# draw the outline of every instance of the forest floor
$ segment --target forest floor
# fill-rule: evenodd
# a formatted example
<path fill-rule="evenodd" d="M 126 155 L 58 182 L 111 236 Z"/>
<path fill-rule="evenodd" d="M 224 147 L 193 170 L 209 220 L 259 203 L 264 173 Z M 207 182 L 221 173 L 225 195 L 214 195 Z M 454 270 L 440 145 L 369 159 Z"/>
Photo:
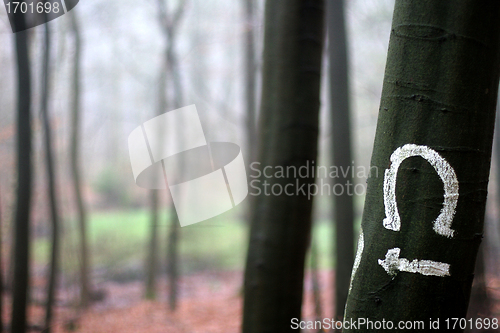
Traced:
<path fill-rule="evenodd" d="M 95 302 L 87 311 L 79 311 L 69 306 L 57 306 L 52 333 L 80 332 L 85 333 L 198 333 L 240 333 L 242 306 L 242 288 L 243 276 L 242 272 L 203 272 L 183 277 L 180 283 L 178 308 L 174 313 L 167 308 L 167 288 L 165 279 L 159 280 L 157 300 L 149 301 L 143 299 L 143 282 L 117 283 L 105 282 L 98 286 L 104 293 L 103 301 Z M 332 296 L 333 272 L 324 270 L 318 273 L 321 291 L 322 318 L 331 318 L 333 312 L 331 294 Z M 308 272 L 305 279 L 303 316 L 305 320 L 315 320 L 315 315 L 311 276 Z M 496 317 L 500 317 L 500 280 L 489 280 L 490 295 L 496 300 L 494 311 Z M 31 306 L 29 310 L 30 325 L 39 326 L 43 321 L 44 311 L 42 306 Z M 9 314 L 8 308 L 3 314 L 4 322 L 8 322 Z M 8 298 L 6 305 L 10 305 Z"/>
<path fill-rule="evenodd" d="M 175 312 L 169 311 L 166 300 L 167 296 L 167 288 L 165 279 L 161 279 L 158 284 L 158 295 L 157 300 L 149 301 L 143 299 L 143 282 L 118 283 L 106 282 L 99 285 L 99 290 L 104 291 L 105 295 L 102 301 L 93 303 L 87 311 L 79 311 L 69 306 L 57 306 L 52 333 L 80 332 L 85 333 L 171 333 L 239 333 L 241 328 L 242 306 L 242 290 L 243 276 L 242 272 L 204 272 L 183 277 L 180 282 L 178 307 Z M 322 271 L 319 276 L 324 317 L 330 317 L 332 312 L 332 303 L 330 295 L 332 294 L 333 276 L 332 272 Z M 314 306 L 310 274 L 307 274 L 305 285 L 304 314 L 305 318 L 314 319 Z M 42 305 L 30 306 L 28 315 L 31 326 L 39 326 L 43 323 L 44 311 Z M 3 312 L 4 324 L 10 321 L 9 309 Z M 10 306 L 10 299 L 5 297 L 6 305 Z"/>

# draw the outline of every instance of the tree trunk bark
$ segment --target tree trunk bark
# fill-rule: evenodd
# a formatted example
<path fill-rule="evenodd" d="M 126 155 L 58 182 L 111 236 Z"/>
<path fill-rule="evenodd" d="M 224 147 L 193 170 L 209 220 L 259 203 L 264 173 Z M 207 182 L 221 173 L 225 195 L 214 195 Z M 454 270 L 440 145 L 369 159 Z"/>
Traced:
<path fill-rule="evenodd" d="M 332 130 L 332 149 L 333 165 L 345 172 L 340 172 L 339 177 L 333 179 L 333 186 L 339 185 L 343 189 L 341 195 L 334 195 L 334 217 L 336 241 L 335 254 L 336 261 L 335 274 L 335 319 L 340 320 L 343 316 L 348 293 L 351 273 L 354 260 L 354 213 L 352 189 L 354 185 L 353 170 L 351 150 L 351 129 L 349 95 L 348 62 L 348 54 L 346 37 L 343 0 L 328 1 L 327 11 L 328 23 L 328 34 L 329 44 L 328 48 L 329 58 L 330 102 Z"/>
<path fill-rule="evenodd" d="M 476 256 L 482 236 L 495 116 L 495 108 L 499 76 L 500 2 L 464 0 L 449 2 L 434 0 L 417 1 L 397 0 L 395 8 L 381 103 L 371 165 L 379 171 L 379 177 L 373 175 L 369 178 L 362 227 L 363 231 L 355 261 L 352 288 L 349 294 L 346 311 L 346 320 L 368 319 L 372 321 L 392 321 L 396 327 L 399 321 L 422 321 L 426 331 L 430 330 L 430 320 L 440 320 L 440 329 L 446 329 L 446 318 L 465 318 L 468 304 Z M 366 326 L 346 329 L 346 332 L 369 332 Z"/>
<path fill-rule="evenodd" d="M 42 85 L 41 83 L 42 93 L 41 114 L 45 134 L 44 138 L 46 167 L 48 186 L 48 195 L 50 208 L 50 212 L 52 224 L 52 243 L 50 269 L 48 281 L 45 322 L 45 332 L 50 333 L 51 329 L 52 315 L 56 289 L 58 268 L 59 234 L 58 236 L 59 224 L 59 219 L 57 198 L 56 191 L 56 181 L 54 169 L 54 161 L 52 147 L 52 129 L 51 129 L 48 105 L 50 88 L 50 33 L 49 24 L 44 24 L 45 36 L 45 42 L 43 56 L 43 63 Z"/>
<path fill-rule="evenodd" d="M 314 304 L 315 320 L 322 320 L 323 316 L 322 304 L 321 297 L 321 292 L 322 292 L 318 274 L 319 268 L 318 261 L 317 241 L 312 237 L 310 248 L 311 277 L 312 284 L 312 288 Z M 316 332 L 324 332 L 324 330 L 319 330 Z"/>
<path fill-rule="evenodd" d="M 254 9 L 255 4 L 253 0 L 244 0 L 246 29 L 245 34 L 244 52 L 245 54 L 245 89 L 246 111 L 247 152 L 247 164 L 249 164 L 255 157 L 254 151 L 256 134 L 256 98 L 255 94 L 256 90 L 256 70 L 255 51 L 254 28 L 254 18 L 255 20 Z"/>
<path fill-rule="evenodd" d="M 17 92 L 17 192 L 15 216 L 15 240 L 14 248 L 15 258 L 13 284 L 13 296 L 11 326 L 11 332 L 26 332 L 26 318 L 27 302 L 29 294 L 29 262 L 30 244 L 29 240 L 30 232 L 31 190 L 32 181 L 31 166 L 31 87 L 30 66 L 28 44 L 28 31 L 21 31 L 14 34 L 17 56 L 17 75 L 18 79 Z M 14 14 L 14 22 L 17 31 L 26 29 L 24 14 Z"/>
<path fill-rule="evenodd" d="M 169 307 L 171 311 L 175 311 L 177 307 L 178 285 L 178 254 L 179 232 L 180 230 L 178 216 L 175 208 L 172 203 L 170 214 L 170 225 L 168 235 L 168 239 L 167 262 L 168 286 L 169 284 L 168 299 Z"/>
<path fill-rule="evenodd" d="M 496 164 L 494 170 L 496 170 L 495 174 L 496 176 L 496 207 L 500 207 L 500 105 L 499 100 L 497 100 L 496 119 L 495 131 L 493 148 L 494 146 L 493 158 Z M 492 219 L 492 223 L 493 225 L 491 229 L 493 231 L 493 235 L 491 235 L 492 242 L 489 243 L 492 250 L 494 251 L 491 257 L 500 257 L 500 213 L 497 213 L 495 219 Z M 494 264 L 490 271 L 500 275 L 500 263 L 498 260 L 494 260 L 489 262 Z"/>
<path fill-rule="evenodd" d="M 151 212 L 150 229 L 149 253 L 148 255 L 147 268 L 146 287 L 145 298 L 151 300 L 156 298 L 156 278 L 158 270 L 157 264 L 158 222 L 158 190 L 152 189 L 150 192 L 150 203 L 151 207 L 150 214 Z"/>
<path fill-rule="evenodd" d="M 297 170 L 301 167 L 309 172 L 317 157 L 319 122 L 319 102 L 321 63 L 324 40 L 324 0 L 291 0 L 287 1 L 267 1 L 266 6 L 262 101 L 260 114 L 259 159 L 262 167 L 282 167 Z M 292 195 L 259 195 L 252 199 L 250 242 L 247 256 L 244 287 L 244 298 L 243 333 L 289 332 L 291 318 L 300 318 L 301 312 L 305 255 L 309 243 L 311 224 L 312 200 L 306 192 L 315 182 L 311 171 L 303 177 L 266 178 L 262 172 L 258 179 L 264 191 L 264 180 L 270 185 L 266 188 L 283 188 L 291 184 L 294 188 Z"/>
<path fill-rule="evenodd" d="M 78 214 L 78 222 L 80 238 L 80 252 L 81 256 L 80 271 L 81 304 L 84 308 L 88 306 L 90 298 L 89 273 L 89 258 L 87 234 L 87 218 L 86 210 L 82 195 L 81 184 L 81 176 L 79 167 L 80 163 L 79 160 L 80 126 L 80 75 L 81 39 L 76 15 L 73 11 L 69 13 L 71 20 L 71 27 L 74 38 L 75 48 L 75 52 L 73 68 L 72 96 L 71 141 L 71 170 L 73 178 L 74 193 L 76 201 Z"/>
<path fill-rule="evenodd" d="M 169 303 L 169 309 L 174 312 L 177 306 L 178 284 L 178 254 L 179 234 L 180 232 L 178 216 L 173 203 L 170 208 L 170 223 L 168 235 L 167 262 L 167 270 L 169 285 L 169 291 L 168 295 Z M 169 73 L 171 74 L 174 91 L 174 105 L 176 109 L 181 107 L 183 102 L 183 92 L 181 80 L 175 48 L 175 37 L 172 31 L 170 31 L 169 44 L 166 51 L 167 62 Z M 184 140 L 183 134 L 180 130 L 176 135 L 179 140 Z M 180 119 L 177 129 L 183 129 L 185 126 Z M 179 170 L 183 170 L 184 166 L 181 159 L 180 163 Z"/>

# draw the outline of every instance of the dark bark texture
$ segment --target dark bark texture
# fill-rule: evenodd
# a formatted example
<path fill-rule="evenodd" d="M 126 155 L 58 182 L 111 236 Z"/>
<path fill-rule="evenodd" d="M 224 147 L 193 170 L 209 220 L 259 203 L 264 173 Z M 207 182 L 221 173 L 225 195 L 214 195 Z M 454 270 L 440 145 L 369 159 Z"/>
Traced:
<path fill-rule="evenodd" d="M 310 165 L 317 159 L 318 122 L 321 61 L 324 41 L 323 20 L 325 5 L 323 0 L 293 0 L 289 1 L 266 1 L 263 81 L 258 160 L 264 166 L 300 167 Z M 290 332 L 290 318 L 300 318 L 301 311 L 305 254 L 309 243 L 311 223 L 312 200 L 302 193 L 290 196 L 266 196 L 262 194 L 252 199 L 250 240 L 245 272 L 243 333 Z M 296 178 L 267 178 L 261 176 L 261 184 L 266 181 L 273 186 L 277 184 L 283 187 L 290 183 L 296 184 Z M 310 176 L 298 179 L 299 184 L 307 186 L 315 182 L 311 172 Z"/>
<path fill-rule="evenodd" d="M 352 161 L 351 152 L 351 142 L 348 67 L 348 54 L 346 37 L 343 0 L 328 1 L 327 10 L 329 47 L 328 45 L 329 63 L 330 93 L 330 102 L 332 129 L 332 149 L 333 165 L 344 170 L 350 170 Z M 342 319 L 348 292 L 352 268 L 354 261 L 354 233 L 353 229 L 354 217 L 353 196 L 347 192 L 348 184 L 353 184 L 352 171 L 334 178 L 334 184 L 340 184 L 344 190 L 341 195 L 334 196 L 334 217 L 336 236 L 335 256 L 336 260 L 335 275 L 335 319 Z"/>
<path fill-rule="evenodd" d="M 347 302 L 346 319 L 368 318 L 372 320 L 424 320 L 427 332 L 430 318 L 440 318 L 442 326 L 446 318 L 465 318 L 467 310 L 477 252 L 482 237 L 495 117 L 495 108 L 499 76 L 500 1 L 457 0 L 452 2 L 436 0 L 396 0 L 392 29 L 375 141 L 371 164 L 378 168 L 378 177 L 373 176 L 369 179 L 362 226 L 364 234 L 364 247 Z M 458 200 L 451 227 L 454 232 L 449 238 L 433 231 L 433 224 L 444 205 L 444 185 L 433 166 L 420 156 L 405 158 L 396 174 L 396 203 L 401 219 L 400 231 L 384 229 L 383 221 L 386 216 L 384 205 L 384 171 L 391 167 L 391 155 L 397 148 L 407 144 L 427 146 L 445 159 L 454 170 L 458 181 Z M 400 248 L 400 257 L 410 260 L 428 260 L 449 264 L 449 276 L 438 276 L 407 272 L 394 267 L 391 276 L 379 263 L 391 248 Z M 369 332 L 365 327 L 346 331 Z"/>
<path fill-rule="evenodd" d="M 29 246 L 30 224 L 32 174 L 31 157 L 31 83 L 28 41 L 28 33 L 25 29 L 25 19 L 23 14 L 13 14 L 16 28 L 19 32 L 14 35 L 17 58 L 17 182 L 16 204 L 14 222 L 14 231 L 15 235 L 14 244 L 14 258 L 13 295 L 11 327 L 12 332 L 25 332 L 26 326 L 26 311 L 29 292 L 29 256 L 30 250 Z"/>

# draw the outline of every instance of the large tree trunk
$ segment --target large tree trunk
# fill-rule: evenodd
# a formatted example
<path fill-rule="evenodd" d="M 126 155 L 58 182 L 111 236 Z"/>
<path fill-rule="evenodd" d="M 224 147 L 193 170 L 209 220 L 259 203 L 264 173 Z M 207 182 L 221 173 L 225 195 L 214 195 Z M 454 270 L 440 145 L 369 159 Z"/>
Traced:
<path fill-rule="evenodd" d="M 308 168 L 315 163 L 317 156 L 319 121 L 319 103 L 321 60 L 324 39 L 323 32 L 324 0 L 291 0 L 287 1 L 267 1 L 266 8 L 263 80 L 259 142 L 259 160 L 261 166 L 302 168 Z M 259 179 L 262 185 L 265 180 L 272 186 L 284 188 L 289 183 L 298 191 L 292 195 L 267 196 L 262 193 L 252 200 L 250 242 L 247 256 L 244 287 L 245 298 L 244 303 L 243 333 L 290 332 L 290 319 L 301 317 L 301 311 L 305 255 L 309 243 L 311 224 L 312 198 L 297 189 L 304 185 L 307 192 L 309 185 L 314 185 L 314 178 L 310 172 L 303 178 L 265 178 L 263 173 Z"/>
<path fill-rule="evenodd" d="M 17 75 L 18 79 L 17 94 L 17 192 L 15 216 L 15 233 L 14 256 L 15 260 L 13 282 L 13 294 L 11 332 L 22 333 L 26 328 L 26 313 L 29 290 L 29 255 L 30 251 L 29 244 L 30 227 L 29 223 L 31 206 L 31 117 L 30 113 L 31 103 L 31 87 L 30 68 L 27 31 L 20 31 L 14 35 L 17 55 Z M 23 14 L 14 14 L 14 23 L 17 31 L 25 29 L 25 19 Z"/>
<path fill-rule="evenodd" d="M 74 38 L 75 51 L 73 68 L 72 87 L 72 104 L 71 133 L 71 170 L 73 179 L 74 193 L 77 206 L 80 241 L 80 253 L 81 257 L 80 268 L 80 281 L 81 303 L 82 307 L 88 307 L 90 294 L 89 277 L 89 258 L 87 234 L 87 214 L 85 205 L 83 199 L 81 185 L 81 178 L 79 157 L 81 120 L 80 103 L 80 75 L 81 39 L 76 15 L 73 11 L 67 14 L 71 17 L 71 27 Z"/>
<path fill-rule="evenodd" d="M 335 281 L 335 319 L 342 319 L 347 298 L 352 267 L 354 262 L 354 233 L 353 229 L 354 219 L 353 193 L 349 193 L 349 189 L 353 187 L 354 180 L 352 174 L 351 142 L 348 67 L 347 47 L 344 14 L 344 0 L 337 0 L 328 2 L 327 10 L 328 24 L 328 34 L 329 44 L 328 48 L 329 60 L 330 102 L 332 130 L 332 149 L 333 165 L 348 173 L 340 173 L 339 178 L 334 178 L 334 187 L 338 184 L 343 189 L 341 194 L 333 196 L 335 205 L 334 216 L 336 240 L 335 255 L 336 260 Z"/>
<path fill-rule="evenodd" d="M 359 245 L 354 268 L 352 289 L 349 293 L 345 319 L 355 321 L 361 318 L 392 321 L 397 325 L 400 320 L 422 321 L 429 331 L 429 319 L 440 319 L 441 328 L 446 328 L 446 318 L 462 318 L 466 316 L 476 257 L 482 234 L 495 118 L 495 108 L 499 76 L 500 2 L 492 0 L 488 1 L 460 0 L 451 2 L 436 0 L 415 1 L 397 0 L 394 12 L 392 30 L 373 154 L 371 164 L 379 170 L 379 178 L 374 175 L 369 179 L 362 228 L 364 233 Z M 346 330 L 360 332 L 371 331 L 365 326 Z"/>
<path fill-rule="evenodd" d="M 50 270 L 48 278 L 47 298 L 46 303 L 45 332 L 50 333 L 51 329 L 52 313 L 55 296 L 56 284 L 57 284 L 58 264 L 59 238 L 58 232 L 59 228 L 59 220 L 57 199 L 56 192 L 56 181 L 54 169 L 54 161 L 52 147 L 52 131 L 50 121 L 48 106 L 50 87 L 50 33 L 49 24 L 44 24 L 45 36 L 45 41 L 42 66 L 43 64 L 42 83 L 41 85 L 42 91 L 41 112 L 43 125 L 45 134 L 44 138 L 46 167 L 48 186 L 48 195 L 52 225 L 52 245 L 50 265 Z"/>

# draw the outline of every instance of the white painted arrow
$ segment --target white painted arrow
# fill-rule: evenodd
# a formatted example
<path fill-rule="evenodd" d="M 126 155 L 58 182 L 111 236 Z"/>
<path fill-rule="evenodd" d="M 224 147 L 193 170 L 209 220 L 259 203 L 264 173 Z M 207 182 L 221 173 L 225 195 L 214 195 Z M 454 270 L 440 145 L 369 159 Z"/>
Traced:
<path fill-rule="evenodd" d="M 414 273 L 419 273 L 428 276 L 449 276 L 450 265 L 446 263 L 437 262 L 429 260 L 418 260 L 416 259 L 410 262 L 408 259 L 403 258 L 399 258 L 401 248 L 394 248 L 388 250 L 384 260 L 379 259 L 378 262 L 386 271 L 390 275 L 396 275 L 398 271 Z"/>

